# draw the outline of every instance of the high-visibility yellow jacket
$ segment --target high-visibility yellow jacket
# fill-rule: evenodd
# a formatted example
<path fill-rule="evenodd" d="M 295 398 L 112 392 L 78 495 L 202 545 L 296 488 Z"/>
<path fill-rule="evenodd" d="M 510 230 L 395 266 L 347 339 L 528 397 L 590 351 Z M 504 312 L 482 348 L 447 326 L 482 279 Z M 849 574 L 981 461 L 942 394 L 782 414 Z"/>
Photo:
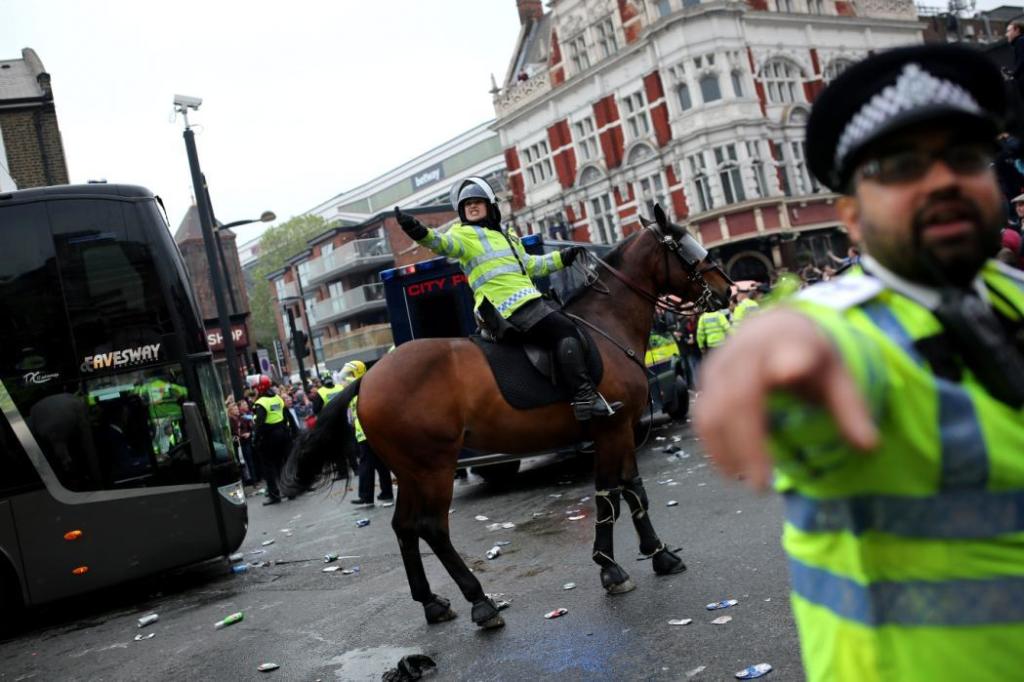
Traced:
<path fill-rule="evenodd" d="M 723 310 L 704 313 L 698 319 L 696 338 L 698 346 L 701 350 L 714 348 L 722 344 L 726 339 L 731 323 Z"/>
<path fill-rule="evenodd" d="M 530 277 L 547 275 L 564 267 L 558 251 L 542 256 L 534 256 L 526 253 L 518 236 L 513 232 L 491 229 L 481 226 L 456 223 L 444 233 L 428 227 L 428 235 L 417 242 L 437 253 L 457 260 L 474 294 L 474 307 L 478 309 L 486 297 L 502 317 L 507 318 L 526 302 L 541 297 Z"/>
<path fill-rule="evenodd" d="M 335 385 L 329 388 L 324 386 L 317 387 L 317 393 L 325 405 L 339 393 L 343 390 L 342 386 Z"/>
<path fill-rule="evenodd" d="M 266 416 L 263 423 L 268 426 L 279 424 L 284 421 L 284 417 L 285 401 L 279 396 L 276 395 L 272 396 L 262 396 L 255 401 L 255 405 L 262 407 L 266 411 Z"/>
<path fill-rule="evenodd" d="M 825 410 L 782 395 L 774 398 L 768 423 L 773 425 L 772 449 L 777 468 L 776 486 L 784 494 L 786 510 L 783 544 L 789 556 L 793 604 L 808 679 L 907 682 L 944 680 L 1001 681 L 1020 678 L 1024 649 L 1024 412 L 994 399 L 965 367 L 958 380 L 937 375 L 922 354 L 920 340 L 937 337 L 943 326 L 928 308 L 855 269 L 849 274 L 806 290 L 789 303 L 813 319 L 837 347 L 879 426 L 882 441 L 874 453 L 855 453 L 841 437 Z M 1012 321 L 1024 321 L 1024 274 L 990 260 L 981 272 L 991 305 Z"/>
<path fill-rule="evenodd" d="M 737 304 L 732 313 L 731 327 L 729 331 L 733 331 L 738 324 L 747 316 L 758 309 L 760 307 L 756 300 L 747 298 Z"/>

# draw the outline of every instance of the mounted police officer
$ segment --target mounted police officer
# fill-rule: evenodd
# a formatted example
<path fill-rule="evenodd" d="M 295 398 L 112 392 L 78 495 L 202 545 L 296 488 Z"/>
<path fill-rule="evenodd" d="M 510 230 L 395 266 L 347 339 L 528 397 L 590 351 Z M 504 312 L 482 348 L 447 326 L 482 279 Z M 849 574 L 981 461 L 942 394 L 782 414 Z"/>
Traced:
<path fill-rule="evenodd" d="M 443 233 L 425 226 L 412 216 L 395 209 L 396 220 L 410 238 L 437 253 L 458 260 L 474 295 L 476 312 L 482 323 L 492 335 L 500 340 L 510 327 L 524 340 L 554 350 L 562 376 L 573 394 L 572 403 L 576 419 L 580 421 L 613 415 L 619 404 L 610 404 L 598 393 L 587 368 L 581 339 L 573 322 L 543 299 L 530 277 L 544 276 L 570 265 L 584 249 L 580 246 L 567 247 L 542 257 L 527 255 L 517 235 L 500 226 L 501 216 L 493 190 L 483 179 L 473 177 L 456 184 L 451 191 L 452 204 L 461 220 Z"/>
<path fill-rule="evenodd" d="M 263 506 L 281 503 L 278 480 L 282 463 L 290 448 L 291 440 L 285 417 L 285 401 L 274 391 L 270 378 L 261 374 L 257 380 L 256 387 L 259 396 L 256 400 L 253 408 L 255 419 L 254 448 L 266 480 L 267 500 L 263 502 Z"/>
<path fill-rule="evenodd" d="M 842 72 L 816 99 L 806 130 L 810 169 L 822 183 L 843 194 L 835 204 L 840 219 L 864 251 L 861 262 L 842 276 L 807 289 L 777 309 L 753 315 L 707 362 L 695 422 L 709 452 L 723 472 L 744 477 L 757 488 L 766 484 L 774 461 L 776 487 L 785 495 L 786 517 L 783 544 L 790 558 L 793 610 L 801 637 L 805 670 L 810 680 L 1002 680 L 1020 677 L 1024 630 L 1024 274 L 992 259 L 1006 215 L 991 161 L 1006 96 L 998 70 L 981 51 L 954 45 L 903 47 L 874 55 Z"/>

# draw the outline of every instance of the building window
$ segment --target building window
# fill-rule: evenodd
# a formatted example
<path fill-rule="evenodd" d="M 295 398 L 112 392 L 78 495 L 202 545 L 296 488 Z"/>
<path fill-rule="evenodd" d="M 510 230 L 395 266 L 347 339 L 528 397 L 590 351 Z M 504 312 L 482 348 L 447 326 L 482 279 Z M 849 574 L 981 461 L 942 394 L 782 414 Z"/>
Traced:
<path fill-rule="evenodd" d="M 683 83 L 677 87 L 677 94 L 681 108 L 684 111 L 690 110 L 693 106 L 691 95 L 687 84 Z"/>
<path fill-rule="evenodd" d="M 322 257 L 327 255 L 334 251 L 334 244 L 331 242 L 326 242 L 320 246 L 320 256 Z"/>
<path fill-rule="evenodd" d="M 792 0 L 777 0 L 777 11 L 782 12 L 793 13 L 793 5 Z"/>
<path fill-rule="evenodd" d="M 808 0 L 809 6 L 809 12 L 820 15 L 824 14 L 824 5 L 823 0 Z"/>
<path fill-rule="evenodd" d="M 704 103 L 710 103 L 718 100 L 722 98 L 718 77 L 716 74 L 707 74 L 700 79 L 700 85 L 702 96 Z"/>
<path fill-rule="evenodd" d="M 701 0 L 683 0 L 682 5 L 684 9 L 687 9 L 699 6 L 701 4 Z"/>
<path fill-rule="evenodd" d="M 642 137 L 648 136 L 650 131 L 650 125 L 647 117 L 646 100 L 643 91 L 638 91 L 626 97 L 623 101 L 623 106 L 626 113 L 625 119 L 627 127 L 630 132 L 630 139 L 636 139 Z"/>
<path fill-rule="evenodd" d="M 669 15 L 672 10 L 670 0 L 658 0 L 657 6 L 658 12 L 660 17 L 664 17 Z"/>
<path fill-rule="evenodd" d="M 309 260 L 298 264 L 297 269 L 299 282 L 304 289 L 308 284 L 308 275 L 310 264 Z"/>
<path fill-rule="evenodd" d="M 641 204 L 646 208 L 648 217 L 652 216 L 654 211 L 654 204 L 660 204 L 667 212 L 668 206 L 664 183 L 660 172 L 642 179 L 637 184 L 637 192 L 641 200 Z"/>
<path fill-rule="evenodd" d="M 766 64 L 762 71 L 762 79 L 765 85 L 769 102 L 773 104 L 784 104 L 802 101 L 800 94 L 802 90 L 800 70 L 790 62 L 780 59 L 774 59 Z"/>
<path fill-rule="evenodd" d="M 838 58 L 831 61 L 825 68 L 823 74 L 823 80 L 828 83 L 835 79 L 837 76 L 854 63 L 852 60 Z"/>
<path fill-rule="evenodd" d="M 786 142 L 779 141 L 771 145 L 775 163 L 782 186 L 783 193 L 787 196 L 793 196 L 793 189 L 789 177 L 786 158 Z"/>
<path fill-rule="evenodd" d="M 735 145 L 729 144 L 714 148 L 715 162 L 725 201 L 728 204 L 740 202 L 745 200 L 745 196 Z"/>
<path fill-rule="evenodd" d="M 702 152 L 689 157 L 688 162 L 699 209 L 700 212 L 705 212 L 714 208 L 714 204 L 710 189 L 709 180 L 707 175 L 705 162 Z"/>
<path fill-rule="evenodd" d="M 568 42 L 568 50 L 573 67 L 574 73 L 581 73 L 590 67 L 589 57 L 587 51 L 585 36 L 581 34 Z"/>
<path fill-rule="evenodd" d="M 607 18 L 597 24 L 596 28 L 597 42 L 603 57 L 608 57 L 617 51 L 618 46 L 616 37 L 614 24 L 611 18 Z"/>
<path fill-rule="evenodd" d="M 548 180 L 553 174 L 548 145 L 546 141 L 542 140 L 524 150 L 524 157 L 526 168 L 526 172 L 530 182 L 531 186 L 536 186 Z"/>
<path fill-rule="evenodd" d="M 310 330 L 316 323 L 316 319 L 314 314 L 316 299 L 314 295 L 314 297 L 305 298 L 305 307 L 304 311 Z"/>
<path fill-rule="evenodd" d="M 739 71 L 731 71 L 731 80 L 734 96 L 739 98 L 744 96 L 742 85 L 742 73 Z"/>
<path fill-rule="evenodd" d="M 277 297 L 279 301 L 284 299 L 287 295 L 285 287 L 285 282 L 283 277 L 274 281 Z"/>
<path fill-rule="evenodd" d="M 580 156 L 582 162 L 594 161 L 598 159 L 599 153 L 598 140 L 593 117 L 588 116 L 573 124 L 574 136 Z"/>
<path fill-rule="evenodd" d="M 768 195 L 768 186 L 765 171 L 765 164 L 761 152 L 761 145 L 759 141 L 755 140 L 746 142 L 746 149 L 748 158 L 749 158 L 754 181 L 754 186 L 757 197 L 765 199 Z"/>
<path fill-rule="evenodd" d="M 618 241 L 618 235 L 614 210 L 609 193 L 590 199 L 591 211 L 591 236 L 596 243 L 611 244 Z"/>
<path fill-rule="evenodd" d="M 796 186 L 801 194 L 807 194 L 819 192 L 820 187 L 816 180 L 808 171 L 806 161 L 806 150 L 804 141 L 793 141 L 789 143 L 789 151 L 792 162 L 792 168 L 795 179 Z"/>

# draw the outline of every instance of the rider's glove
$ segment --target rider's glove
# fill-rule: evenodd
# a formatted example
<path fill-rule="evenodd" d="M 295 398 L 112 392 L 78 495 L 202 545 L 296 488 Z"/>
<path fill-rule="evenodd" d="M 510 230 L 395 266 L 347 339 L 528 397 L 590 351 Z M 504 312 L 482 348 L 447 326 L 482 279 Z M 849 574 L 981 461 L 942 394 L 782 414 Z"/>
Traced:
<path fill-rule="evenodd" d="M 427 236 L 428 232 L 427 228 L 415 218 L 409 214 L 403 213 L 397 206 L 394 208 L 395 218 L 404 232 L 414 241 L 418 241 Z"/>
<path fill-rule="evenodd" d="M 582 254 L 586 249 L 582 246 L 571 246 L 563 248 L 559 251 L 562 263 L 566 267 L 571 266 L 575 259 Z"/>

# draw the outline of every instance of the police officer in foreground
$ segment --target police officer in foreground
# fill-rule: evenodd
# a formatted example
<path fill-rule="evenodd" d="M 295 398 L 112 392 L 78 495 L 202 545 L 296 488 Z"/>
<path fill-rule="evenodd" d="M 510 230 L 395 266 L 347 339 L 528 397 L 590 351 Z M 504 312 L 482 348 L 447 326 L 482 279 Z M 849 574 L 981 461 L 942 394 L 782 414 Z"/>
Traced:
<path fill-rule="evenodd" d="M 254 404 L 255 427 L 253 436 L 255 453 L 258 458 L 266 481 L 267 499 L 263 502 L 264 506 L 281 503 L 278 480 L 282 464 L 290 449 L 291 439 L 285 417 L 285 401 L 274 391 L 269 377 L 262 375 L 258 378 L 256 388 L 259 395 Z"/>
<path fill-rule="evenodd" d="M 527 254 L 517 235 L 501 227 L 501 216 L 493 190 L 483 179 L 473 177 L 456 184 L 452 190 L 452 204 L 461 220 L 444 233 L 426 227 L 413 217 L 395 208 L 395 218 L 409 237 L 438 254 L 450 257 L 458 261 L 474 294 L 475 308 L 484 326 L 500 341 L 507 328 L 515 330 L 524 340 L 554 350 L 562 377 L 570 388 L 575 418 L 581 422 L 612 415 L 621 404 L 611 404 L 599 394 L 589 373 L 575 324 L 564 313 L 548 305 L 530 278 L 547 275 L 570 265 L 583 250 L 582 246 L 571 246 L 541 257 Z"/>
<path fill-rule="evenodd" d="M 842 73 L 816 100 L 806 129 L 811 168 L 818 180 L 844 195 L 836 204 L 839 217 L 864 251 L 862 262 L 841 277 L 805 290 L 778 309 L 752 316 L 706 363 L 695 422 L 709 453 L 722 470 L 759 488 L 768 484 L 774 460 L 775 486 L 785 498 L 784 546 L 790 558 L 793 610 L 799 627 L 805 670 L 810 680 L 1019 680 L 1024 652 L 1024 290 L 1022 274 L 992 260 L 1006 215 L 991 163 L 1005 96 L 998 70 L 980 52 L 951 45 L 902 48 L 875 55 Z"/>

